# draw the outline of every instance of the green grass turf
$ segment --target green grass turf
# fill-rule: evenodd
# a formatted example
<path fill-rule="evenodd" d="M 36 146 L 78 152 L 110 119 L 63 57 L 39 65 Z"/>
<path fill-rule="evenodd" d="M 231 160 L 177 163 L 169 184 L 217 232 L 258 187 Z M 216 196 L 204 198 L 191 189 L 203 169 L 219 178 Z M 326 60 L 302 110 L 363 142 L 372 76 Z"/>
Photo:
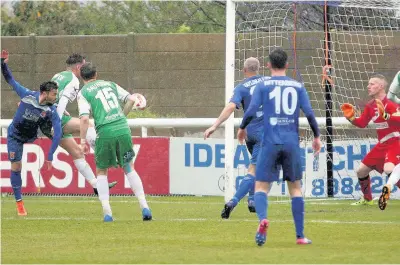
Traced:
<path fill-rule="evenodd" d="M 141 219 L 141 212 L 135 197 L 112 197 L 111 202 L 115 223 L 103 223 L 101 206 L 96 197 L 25 197 L 25 203 L 28 213 L 28 217 L 17 217 L 15 207 L 15 203 L 12 197 L 2 198 L 1 229 L 1 263 L 72 263 L 76 264 L 93 263 L 114 264 L 123 263 L 293 263 L 398 263 L 397 248 L 399 244 L 398 230 L 400 226 L 400 201 L 392 200 L 385 211 L 380 211 L 377 206 L 350 206 L 350 201 L 327 200 L 306 202 L 306 221 L 305 230 L 306 236 L 313 240 L 313 245 L 295 245 L 295 234 L 289 202 L 280 203 L 278 198 L 271 199 L 269 210 L 270 226 L 267 243 L 262 247 L 255 246 L 254 237 L 258 222 L 255 215 L 248 212 L 246 204 L 240 203 L 232 214 L 230 220 L 220 220 L 220 214 L 224 199 L 213 197 L 148 197 L 155 221 L 144 223 Z"/>

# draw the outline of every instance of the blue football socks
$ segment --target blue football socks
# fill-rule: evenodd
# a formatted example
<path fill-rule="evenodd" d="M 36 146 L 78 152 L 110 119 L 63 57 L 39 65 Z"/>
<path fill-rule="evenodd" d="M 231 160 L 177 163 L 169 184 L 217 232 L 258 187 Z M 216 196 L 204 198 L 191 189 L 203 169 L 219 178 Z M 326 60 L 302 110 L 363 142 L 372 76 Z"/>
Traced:
<path fill-rule="evenodd" d="M 264 192 L 255 192 L 254 198 L 255 202 L 255 206 L 257 215 L 260 221 L 264 219 L 267 219 L 268 198 L 266 193 Z"/>
<path fill-rule="evenodd" d="M 14 193 L 14 194 L 16 201 L 18 201 L 22 200 L 21 189 L 22 184 L 21 171 L 11 171 L 11 185 L 13 189 Z"/>
<path fill-rule="evenodd" d="M 304 201 L 303 197 L 293 197 L 292 200 L 292 212 L 295 226 L 297 239 L 298 238 L 304 238 L 304 233 L 303 235 L 304 229 Z"/>
<path fill-rule="evenodd" d="M 231 200 L 233 203 L 233 205 L 231 206 L 235 207 L 241 199 L 245 197 L 247 193 L 248 193 L 252 188 L 254 192 L 255 178 L 255 177 L 249 174 L 247 174 L 243 179 L 240 184 L 234 196 Z"/>

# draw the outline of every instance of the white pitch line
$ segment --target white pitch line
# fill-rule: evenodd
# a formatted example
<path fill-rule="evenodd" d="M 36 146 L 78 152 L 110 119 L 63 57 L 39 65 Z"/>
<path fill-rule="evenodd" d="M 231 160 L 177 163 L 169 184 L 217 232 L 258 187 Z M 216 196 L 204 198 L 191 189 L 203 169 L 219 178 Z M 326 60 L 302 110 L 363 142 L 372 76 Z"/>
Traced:
<path fill-rule="evenodd" d="M 54 198 L 56 199 L 31 199 L 27 198 L 25 203 L 99 203 L 99 200 L 73 200 Z M 159 204 L 179 204 L 183 205 L 190 204 L 196 204 L 219 205 L 223 205 L 224 203 L 222 199 L 221 202 L 210 202 L 206 200 L 202 201 L 166 201 L 148 200 L 148 203 Z M 355 200 L 322 200 L 324 199 L 308 200 L 306 198 L 305 202 L 306 204 L 319 205 L 336 205 L 349 203 Z M 132 200 L 112 200 L 112 197 L 110 201 L 112 203 L 137 203 L 137 199 L 132 197 Z M 269 203 L 272 204 L 288 204 L 292 202 L 290 200 L 280 201 L 270 200 Z M 241 203 L 247 203 L 247 198 L 246 200 Z M 13 204 L 15 202 L 10 200 Z"/>
<path fill-rule="evenodd" d="M 211 218 L 155 218 L 154 221 L 159 222 L 219 222 L 247 222 L 258 223 L 257 219 L 232 219 L 226 220 Z M 396 224 L 400 224 L 400 222 L 392 221 L 349 221 L 327 220 L 306 220 L 305 223 L 312 223 L 335 224 L 340 224 L 363 225 L 377 225 Z M 42 220 L 65 221 L 101 221 L 101 218 L 83 218 L 65 217 L 19 217 L 5 217 L 0 219 L 5 220 Z M 122 221 L 141 221 L 142 219 L 133 218 L 131 219 L 126 218 L 122 219 L 118 219 L 116 216 L 115 222 Z M 294 220 L 271 220 L 271 223 L 292 223 Z"/>

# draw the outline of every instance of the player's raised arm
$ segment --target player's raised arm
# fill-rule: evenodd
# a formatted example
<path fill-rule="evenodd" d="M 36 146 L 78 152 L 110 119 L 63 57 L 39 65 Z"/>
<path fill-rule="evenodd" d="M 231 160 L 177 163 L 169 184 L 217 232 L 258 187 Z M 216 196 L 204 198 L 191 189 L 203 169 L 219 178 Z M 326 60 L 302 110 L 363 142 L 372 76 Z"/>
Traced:
<path fill-rule="evenodd" d="M 48 154 L 48 161 L 53 161 L 53 156 L 58 146 L 62 136 L 62 133 L 61 120 L 59 116 L 56 111 L 55 106 L 54 109 L 53 108 L 52 113 L 51 120 L 54 132 L 54 134 L 52 138 L 52 142 L 50 150 Z"/>
<path fill-rule="evenodd" d="M 116 83 L 117 92 L 119 101 L 124 104 L 123 112 L 126 117 L 132 110 L 142 110 L 146 108 L 147 103 L 145 97 L 142 95 L 137 93 L 131 94 L 127 91 L 118 85 Z"/>
<path fill-rule="evenodd" d="M 310 100 L 307 92 L 305 88 L 301 88 L 299 91 L 299 99 L 300 107 L 303 112 L 304 113 L 313 132 L 314 136 L 314 138 L 316 138 L 320 136 L 320 131 L 315 117 L 314 112 L 312 109 Z"/>
<path fill-rule="evenodd" d="M 399 71 L 394 78 L 389 88 L 389 91 L 387 97 L 392 101 L 398 104 L 400 104 L 400 71 Z"/>
<path fill-rule="evenodd" d="M 21 99 L 30 93 L 32 92 L 28 89 L 19 84 L 13 77 L 11 72 L 7 65 L 9 57 L 9 55 L 7 51 L 6 50 L 2 50 L 1 55 L 1 67 L 2 73 L 7 83 L 10 84 L 20 97 Z"/>
<path fill-rule="evenodd" d="M 365 128 L 368 125 L 372 118 L 372 116 L 368 106 L 365 107 L 360 117 L 356 117 L 355 114 L 355 110 L 354 106 L 348 103 L 345 103 L 341 105 L 342 112 L 343 110 L 344 115 L 351 123 L 357 127 L 361 128 Z"/>
<path fill-rule="evenodd" d="M 385 107 L 383 103 L 380 99 L 375 99 L 375 103 L 376 101 L 378 115 L 383 119 L 387 121 L 389 125 L 396 126 L 396 127 L 400 126 L 400 113 L 398 108 L 397 111 L 398 112 L 388 113 L 385 109 Z"/>

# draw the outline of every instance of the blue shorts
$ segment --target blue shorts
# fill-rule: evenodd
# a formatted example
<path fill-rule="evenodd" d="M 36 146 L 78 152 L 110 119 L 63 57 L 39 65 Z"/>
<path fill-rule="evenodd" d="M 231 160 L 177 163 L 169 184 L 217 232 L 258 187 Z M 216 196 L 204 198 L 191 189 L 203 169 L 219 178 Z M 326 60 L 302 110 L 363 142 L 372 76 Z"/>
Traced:
<path fill-rule="evenodd" d="M 259 154 L 261 148 L 262 136 L 262 132 L 252 132 L 247 135 L 247 137 L 246 144 L 247 148 L 251 155 L 251 158 L 250 163 L 254 165 L 257 164 L 257 158 Z"/>
<path fill-rule="evenodd" d="M 256 181 L 270 182 L 279 181 L 279 175 L 281 166 L 282 167 L 283 173 L 283 180 L 292 182 L 303 179 L 302 178 L 301 154 L 299 145 L 293 144 L 284 144 L 280 145 L 267 143 L 268 144 L 263 144 L 260 152 L 258 162 L 256 168 Z"/>
<path fill-rule="evenodd" d="M 9 161 L 13 162 L 17 162 L 21 161 L 23 152 L 23 148 L 24 142 L 21 141 L 13 137 L 8 136 L 7 138 L 7 142 L 8 156 Z"/>

